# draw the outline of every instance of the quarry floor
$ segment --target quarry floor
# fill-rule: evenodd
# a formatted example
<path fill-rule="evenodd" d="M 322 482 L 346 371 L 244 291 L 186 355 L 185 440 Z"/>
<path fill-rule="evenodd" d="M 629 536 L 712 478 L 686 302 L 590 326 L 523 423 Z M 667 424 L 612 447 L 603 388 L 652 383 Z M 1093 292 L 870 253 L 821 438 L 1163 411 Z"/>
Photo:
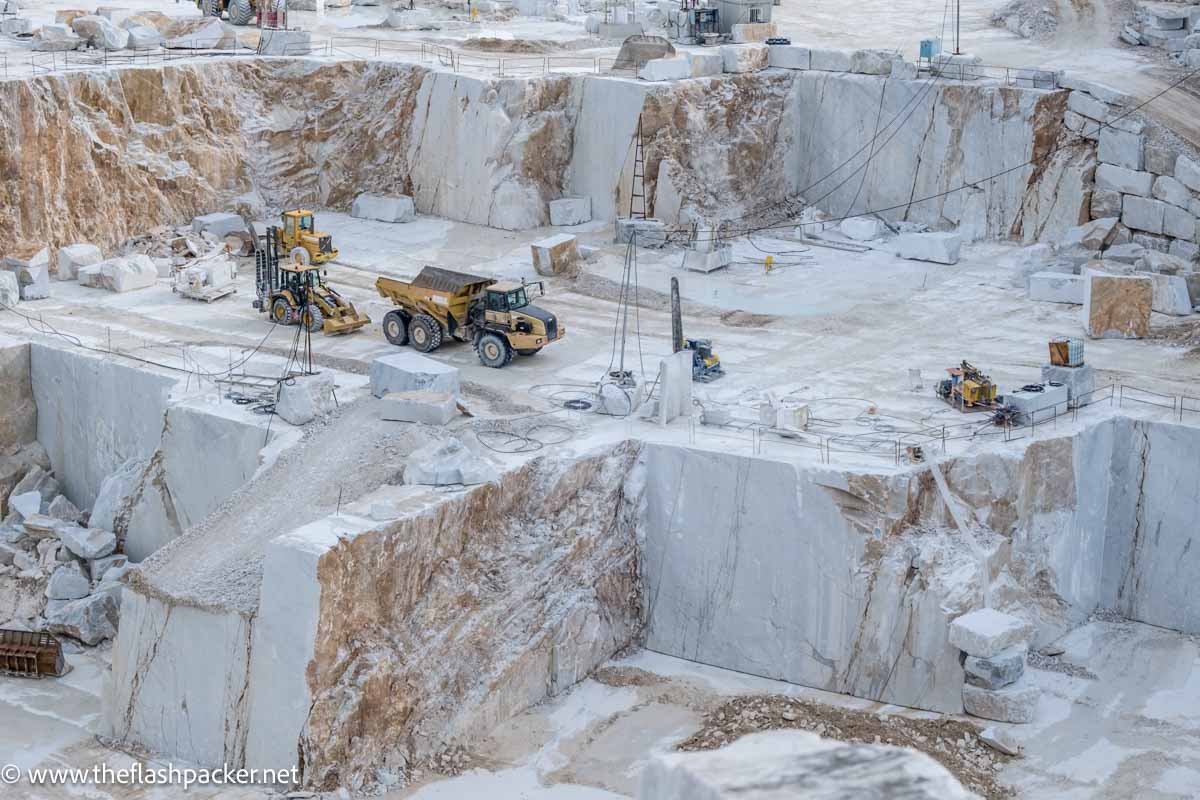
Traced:
<path fill-rule="evenodd" d="M 630 316 L 625 365 L 653 383 L 660 358 L 670 352 L 669 281 L 677 275 L 684 299 L 686 336 L 711 338 L 728 376 L 693 390 L 699 403 L 727 406 L 737 420 L 757 420 L 757 404 L 767 391 L 809 401 L 819 434 L 840 437 L 832 462 L 883 467 L 894 460 L 894 440 L 909 431 L 948 426 L 952 454 L 1000 437 L 981 415 L 961 415 L 933 397 L 932 384 L 964 357 L 991 374 L 1003 390 L 1036 381 L 1051 337 L 1080 334 L 1079 306 L 1030 302 L 1014 284 L 1014 246 L 988 244 L 969 246 L 956 267 L 902 260 L 883 250 L 855 253 L 756 236 L 736 243 L 733 266 L 708 275 L 682 271 L 682 250 L 637 251 L 640 308 Z M 249 304 L 254 295 L 252 265 L 245 260 L 235 294 L 208 305 L 174 295 L 167 280 L 133 293 L 113 294 L 68 283 L 54 283 L 52 297 L 19 306 L 32 320 L 0 313 L 0 331 L 23 337 L 44 324 L 100 348 L 215 369 L 253 353 L 243 370 L 255 374 L 274 375 L 293 344 L 294 328 L 274 327 Z M 536 280 L 528 244 L 552 231 L 508 232 L 423 216 L 411 224 L 390 225 L 323 211 L 317 219 L 342 251 L 327 279 L 373 319 L 364 330 L 341 337 L 313 336 L 316 365 L 362 377 L 374 357 L 395 351 L 378 327 L 391 305 L 373 289 L 376 276 L 413 277 L 425 263 L 495 277 Z M 478 418 L 564 412 L 561 401 L 577 395 L 621 363 L 613 341 L 625 247 L 612 245 L 609 225 L 591 223 L 568 230 L 601 249 L 577 279 L 551 278 L 542 305 L 557 314 L 568 335 L 533 358 L 518 358 L 503 371 L 482 367 L 469 344 L 449 342 L 434 355 L 461 370 L 467 404 Z M 556 447 L 567 453 L 630 435 L 806 461 L 821 460 L 820 452 L 773 437 L 757 443 L 745 430 L 676 424 L 665 428 L 639 419 L 575 413 L 567 420 L 574 433 Z M 1191 393 L 1200 372 L 1198 355 L 1165 339 L 1087 341 L 1085 358 L 1097 370 L 1097 386 L 1119 383 L 1168 394 Z M 1193 324 L 1200 319 L 1153 316 L 1155 328 Z M 775 268 L 767 274 L 762 263 L 766 252 L 776 253 Z M 915 391 L 908 372 L 919 368 L 923 388 Z M 1126 402 L 1127 409 L 1156 414 L 1157 408 Z M 1039 433 L 1062 432 L 1064 422 L 1039 428 Z"/>
<path fill-rule="evenodd" d="M 1095 677 L 1080 677 L 1034 668 L 1027 674 L 1044 691 L 1035 724 L 1004 726 L 1024 747 L 1024 757 L 1010 761 L 998 777 L 1022 798 L 1151 798 L 1158 800 L 1194 797 L 1200 777 L 1200 680 L 1193 668 L 1200 659 L 1200 643 L 1196 638 L 1137 623 L 1093 620 L 1059 642 L 1067 649 L 1061 660 L 1090 671 Z M 642 651 L 612 663 L 612 667 L 640 669 L 659 678 L 615 686 L 589 679 L 564 696 L 535 708 L 502 725 L 489 740 L 467 755 L 469 768 L 454 777 L 427 774 L 408 787 L 387 793 L 388 800 L 489 800 L 500 797 L 528 800 L 613 800 L 633 795 L 643 763 L 653 754 L 670 750 L 698 729 L 704 714 L 734 696 L 776 694 L 891 716 L 927 714 L 765 680 Z M 100 714 L 100 690 L 109 652 L 98 650 L 67 655 L 74 670 L 58 681 L 0 680 L 0 749 L 6 760 L 21 767 L 89 766 L 105 763 L 115 769 L 128 765 L 133 756 L 107 748 L 91 734 Z M 83 796 L 97 800 L 155 800 L 183 795 L 170 787 L 17 787 L 4 795 L 22 800 L 62 800 Z M 271 793 L 260 787 L 196 787 L 185 796 L 206 800 L 261 800 Z"/>

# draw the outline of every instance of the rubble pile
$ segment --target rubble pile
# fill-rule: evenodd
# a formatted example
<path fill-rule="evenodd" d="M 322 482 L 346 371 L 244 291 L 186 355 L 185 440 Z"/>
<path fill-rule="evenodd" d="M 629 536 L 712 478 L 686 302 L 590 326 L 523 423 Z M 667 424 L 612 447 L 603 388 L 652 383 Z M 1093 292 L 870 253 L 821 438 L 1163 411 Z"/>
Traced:
<path fill-rule="evenodd" d="M 0 508 L 5 512 L 0 527 L 0 627 L 30 630 L 47 630 L 93 646 L 116 636 L 123 575 L 129 569 L 126 556 L 118 552 L 118 539 L 111 531 L 88 526 L 90 517 L 59 492 L 60 486 L 50 469 L 49 459 L 40 444 L 32 443 L 0 462 Z M 14 484 L 4 480 L 20 472 L 24 473 Z"/>
<path fill-rule="evenodd" d="M 808 730 L 824 738 L 853 743 L 886 744 L 908 747 L 928 755 L 945 767 L 968 789 L 989 800 L 1012 797 L 1012 790 L 998 782 L 997 775 L 1010 758 L 983 739 L 980 730 L 970 723 L 945 717 L 936 719 L 916 719 L 899 716 L 881 716 L 873 712 L 826 705 L 807 699 L 774 695 L 753 695 L 731 699 L 705 714 L 700 730 L 677 746 L 680 751 L 699 751 L 720 748 L 748 734 L 774 730 Z"/>

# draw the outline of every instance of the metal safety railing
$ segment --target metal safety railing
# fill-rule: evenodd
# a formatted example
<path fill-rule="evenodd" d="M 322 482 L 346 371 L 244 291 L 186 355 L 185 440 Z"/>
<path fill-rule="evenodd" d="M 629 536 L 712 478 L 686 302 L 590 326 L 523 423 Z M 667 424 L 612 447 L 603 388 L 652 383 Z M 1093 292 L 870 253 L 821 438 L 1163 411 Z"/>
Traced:
<path fill-rule="evenodd" d="M 899 466 L 909 460 L 913 451 L 933 449 L 947 455 L 953 442 L 990 441 L 1014 442 L 1035 437 L 1039 430 L 1055 430 L 1060 422 L 1076 423 L 1082 410 L 1106 402 L 1111 406 L 1121 406 L 1125 401 L 1149 405 L 1172 413 L 1174 418 L 1183 421 L 1185 412 L 1200 415 L 1200 398 L 1156 392 L 1127 384 L 1112 383 L 1074 397 L 1024 412 L 1015 420 L 1009 418 L 1000 424 L 993 424 L 991 414 L 980 420 L 931 426 L 923 425 L 921 430 L 901 435 L 828 433 L 811 429 L 782 431 L 756 421 L 734 418 L 722 423 L 704 422 L 694 414 L 688 418 L 688 439 L 691 444 L 716 439 L 735 448 L 747 448 L 752 454 L 761 455 L 770 448 L 801 448 L 816 452 L 822 464 L 844 463 L 865 458 L 887 461 Z"/>
<path fill-rule="evenodd" d="M 951 62 L 941 62 L 924 60 L 918 63 L 920 72 L 932 77 L 961 82 L 971 82 L 983 80 L 994 80 L 1013 87 L 1053 90 L 1059 88 L 1057 71 L 1040 68 L 1027 68 Z"/>

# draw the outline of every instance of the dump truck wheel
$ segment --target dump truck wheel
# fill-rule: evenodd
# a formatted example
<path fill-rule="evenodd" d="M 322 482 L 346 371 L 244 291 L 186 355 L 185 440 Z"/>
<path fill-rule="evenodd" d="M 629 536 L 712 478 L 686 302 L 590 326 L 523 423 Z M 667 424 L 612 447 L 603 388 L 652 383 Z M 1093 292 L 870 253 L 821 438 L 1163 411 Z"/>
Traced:
<path fill-rule="evenodd" d="M 311 257 L 307 249 L 297 246 L 290 251 L 289 258 L 293 263 L 297 262 L 305 266 L 310 265 Z"/>
<path fill-rule="evenodd" d="M 249 25 L 254 20 L 255 14 L 254 4 L 249 0 L 231 0 L 228 6 L 229 22 L 234 25 L 240 26 Z"/>
<path fill-rule="evenodd" d="M 438 348 L 442 341 L 442 331 L 440 325 L 431 317 L 425 314 L 418 314 L 410 321 L 408 331 L 410 343 L 413 348 L 424 353 L 432 352 Z"/>
<path fill-rule="evenodd" d="M 293 311 L 289 303 L 283 298 L 277 298 L 272 305 L 271 309 L 273 321 L 281 325 L 291 325 L 295 322 Z"/>
<path fill-rule="evenodd" d="M 408 327 L 407 322 L 399 311 L 390 311 L 385 315 L 382 325 L 385 338 L 392 344 L 396 346 L 404 346 L 408 341 Z"/>
<path fill-rule="evenodd" d="M 523 349 L 517 349 L 516 352 L 518 355 L 525 356 L 532 356 L 537 354 L 543 348 L 527 348 Z"/>
<path fill-rule="evenodd" d="M 324 325 L 325 320 L 324 316 L 320 310 L 316 305 L 309 305 L 302 314 L 301 321 L 307 327 L 310 332 L 318 332 L 322 330 Z"/>
<path fill-rule="evenodd" d="M 476 344 L 476 350 L 481 363 L 492 368 L 502 368 L 511 362 L 514 353 L 504 338 L 494 333 L 487 333 L 480 337 Z"/>

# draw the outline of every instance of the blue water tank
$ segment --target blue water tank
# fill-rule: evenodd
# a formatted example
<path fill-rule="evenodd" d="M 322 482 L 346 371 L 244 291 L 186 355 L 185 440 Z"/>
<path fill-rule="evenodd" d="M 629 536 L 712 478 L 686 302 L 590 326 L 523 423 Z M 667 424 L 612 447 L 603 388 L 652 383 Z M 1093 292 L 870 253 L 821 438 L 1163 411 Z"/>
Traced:
<path fill-rule="evenodd" d="M 920 58 L 925 59 L 932 59 L 940 54 L 940 39 L 926 39 L 920 41 Z"/>

